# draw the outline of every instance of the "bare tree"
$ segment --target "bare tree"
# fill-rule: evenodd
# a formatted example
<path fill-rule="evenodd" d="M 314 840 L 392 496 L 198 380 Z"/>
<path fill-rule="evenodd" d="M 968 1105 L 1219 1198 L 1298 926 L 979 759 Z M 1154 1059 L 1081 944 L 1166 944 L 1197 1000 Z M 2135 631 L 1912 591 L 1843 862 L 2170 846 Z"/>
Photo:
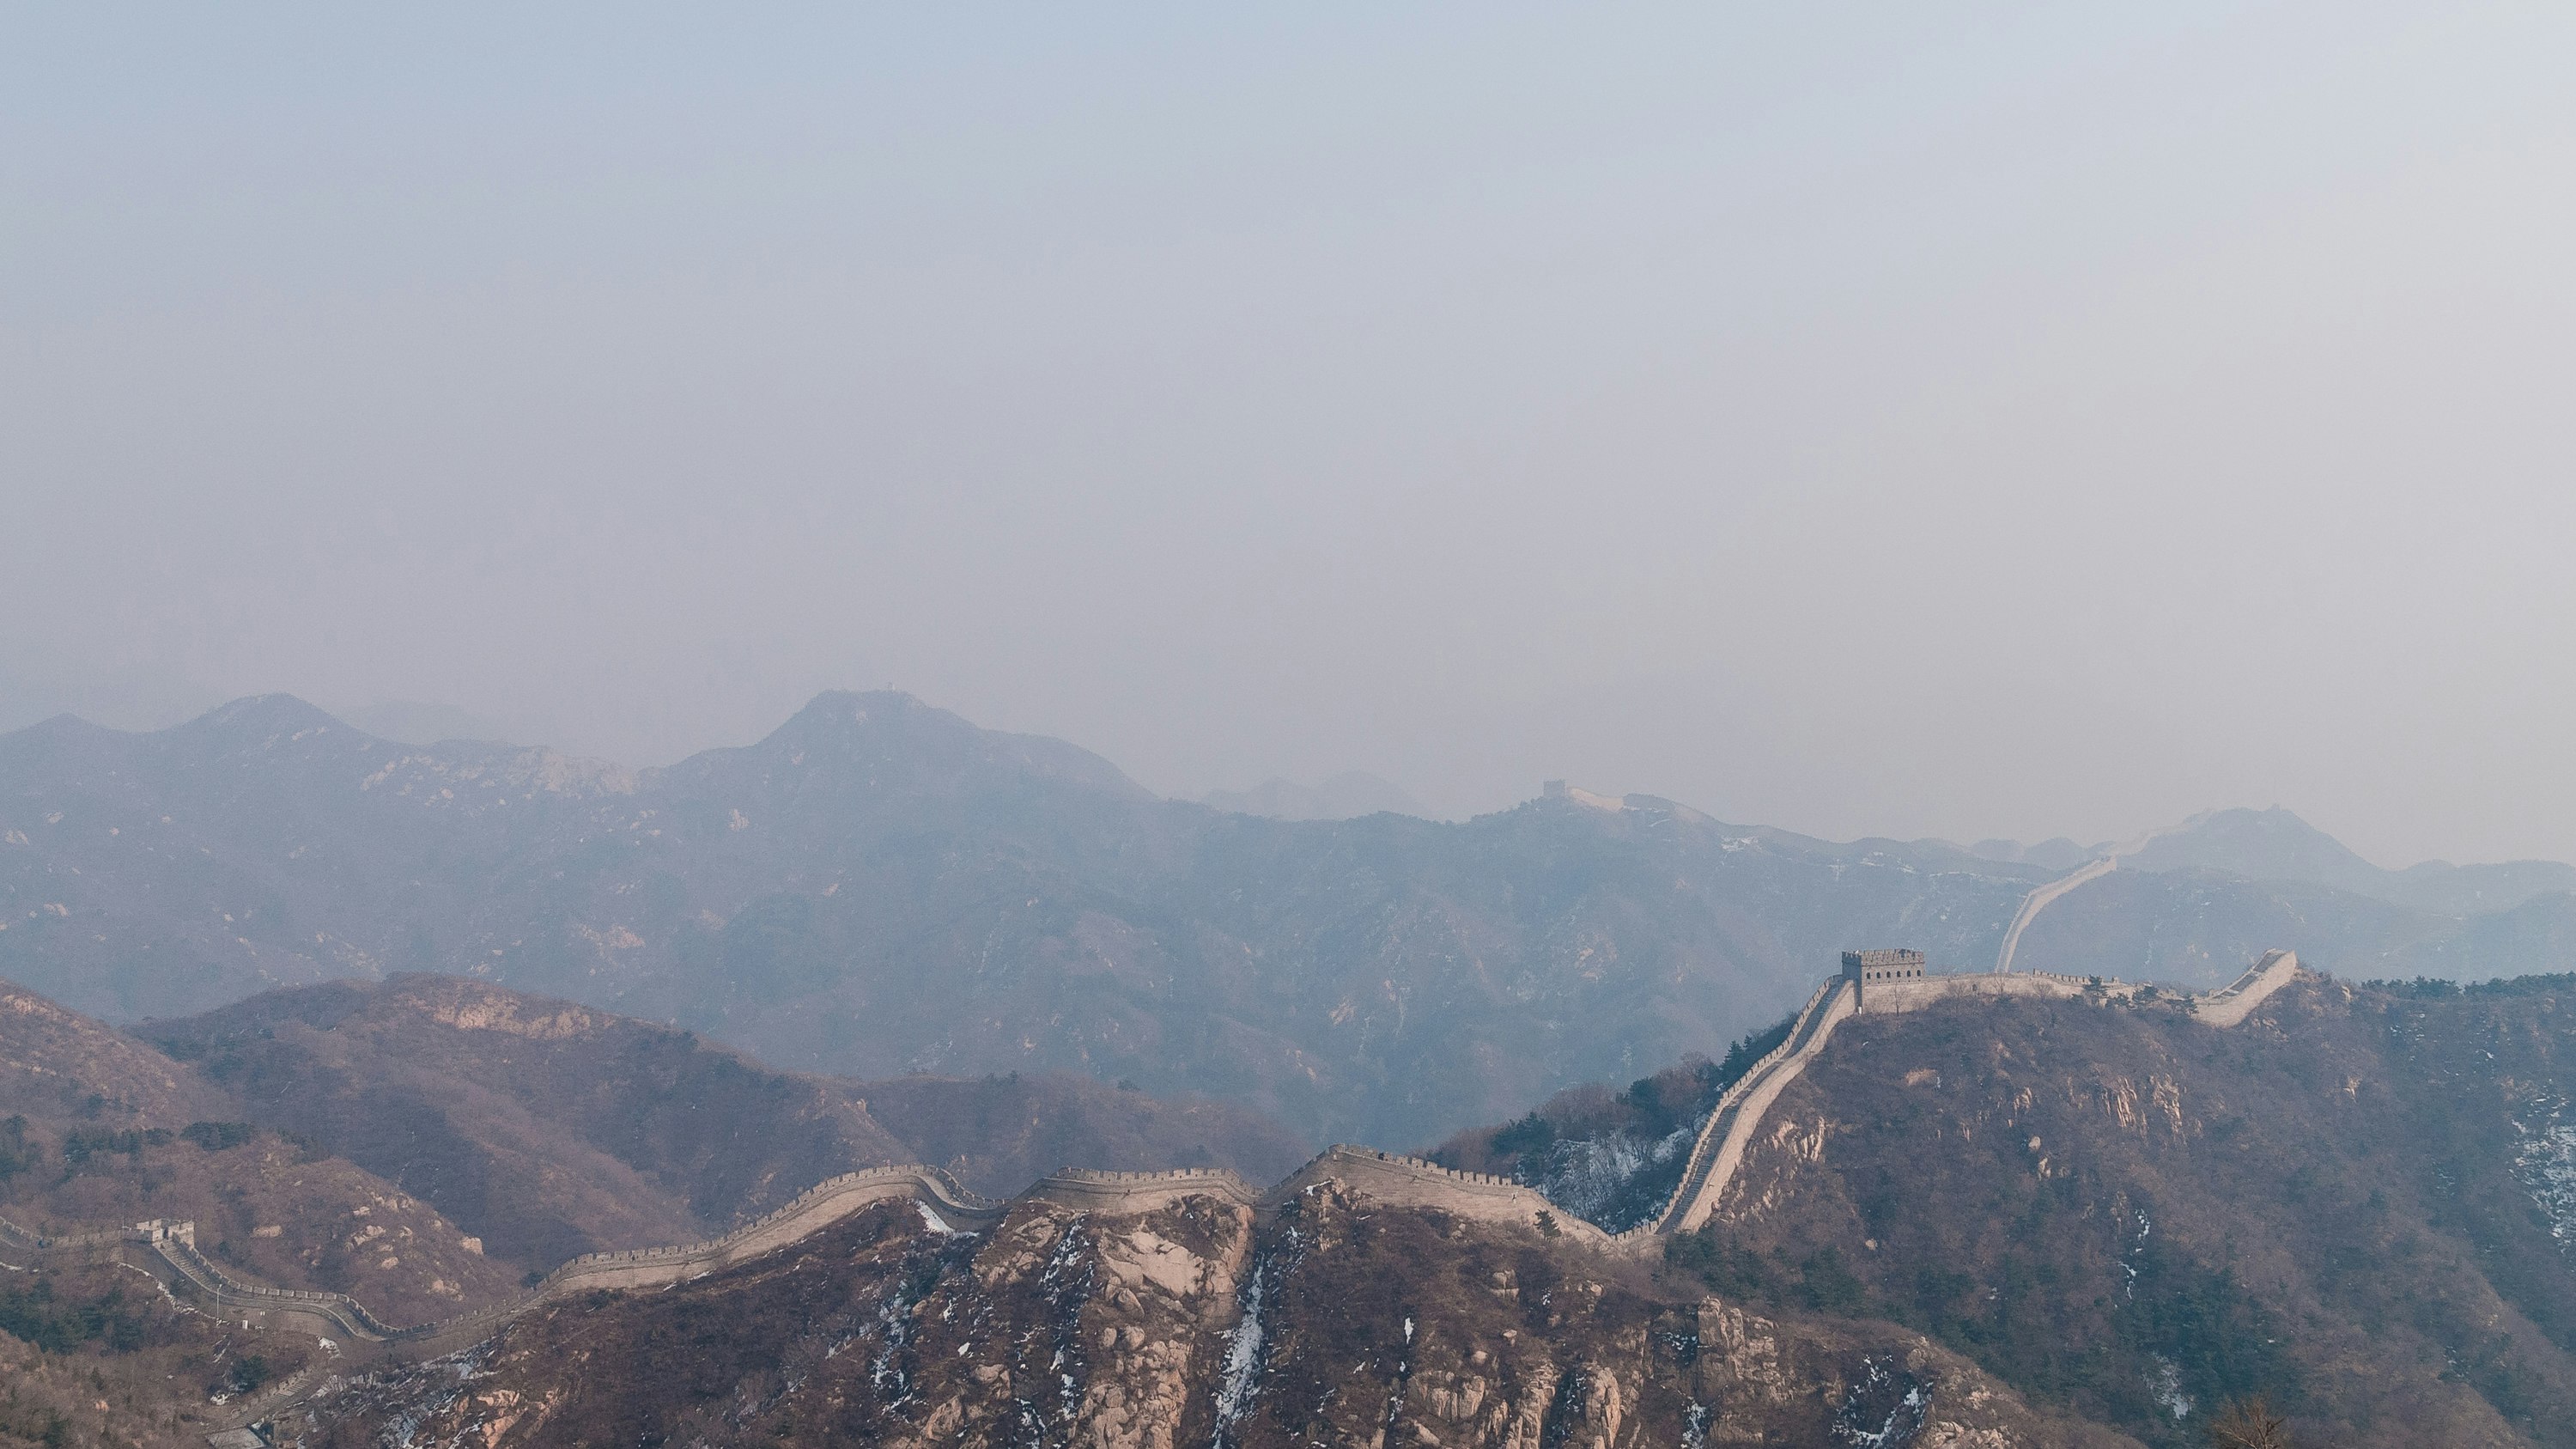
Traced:
<path fill-rule="evenodd" d="M 2265 1400 L 2258 1396 L 2226 1404 L 2210 1424 L 2209 1438 L 2216 1449 L 2293 1449 L 2286 1421 L 2271 1412 Z"/>

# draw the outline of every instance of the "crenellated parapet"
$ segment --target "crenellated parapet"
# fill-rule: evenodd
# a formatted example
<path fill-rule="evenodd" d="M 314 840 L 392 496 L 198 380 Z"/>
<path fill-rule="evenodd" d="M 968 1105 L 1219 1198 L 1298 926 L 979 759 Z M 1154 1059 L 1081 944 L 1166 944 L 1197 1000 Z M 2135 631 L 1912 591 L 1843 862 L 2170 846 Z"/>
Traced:
<path fill-rule="evenodd" d="M 1706 1222 L 1749 1148 L 1752 1132 L 1781 1091 L 1802 1072 L 1806 1062 L 1823 1049 L 1836 1025 L 1859 1010 L 1864 982 L 1847 976 L 1829 981 L 1808 1000 L 1784 1041 L 1728 1089 L 1704 1121 L 1691 1162 L 1654 1226 L 1658 1234 L 1693 1232 Z M 1896 983 L 1869 983 L 1873 990 L 1882 989 Z"/>
<path fill-rule="evenodd" d="M 1691 1232 L 1708 1221 L 1740 1164 L 1769 1105 L 1825 1046 L 1836 1026 L 1850 1015 L 1913 1012 L 1947 999 L 2072 999 L 2137 1002 L 2153 993 L 2153 987 L 2105 978 L 2042 972 L 1931 975 L 1923 970 L 1919 952 L 1846 953 L 1845 973 L 1812 996 L 1785 1041 L 1729 1088 L 1705 1119 L 1681 1181 L 1654 1225 L 1656 1233 Z M 2229 987 L 2205 997 L 2169 997 L 2208 1025 L 2227 1027 L 2241 1023 L 2254 1006 L 2294 978 L 2299 968 L 2294 952 L 2272 950 Z"/>
<path fill-rule="evenodd" d="M 1691 1155 L 1671 1197 L 1649 1224 L 1656 1234 L 1679 1230 L 1679 1222 L 1703 1191 L 1723 1149 L 1728 1127 L 1751 1092 L 1800 1047 L 1801 1041 L 1814 1035 L 1808 1028 L 1830 997 L 1838 996 L 1850 979 L 1848 975 L 1820 985 L 1793 1020 L 1792 1028 L 1779 1045 L 1759 1059 L 1724 1092 L 1703 1119 Z"/>
<path fill-rule="evenodd" d="M 1211 1195 L 1250 1209 L 1260 1203 L 1260 1194 L 1231 1169 L 1195 1167 L 1160 1171 L 1118 1171 L 1066 1168 L 1049 1175 L 1032 1188 L 1028 1196 L 1079 1210 L 1126 1214 L 1158 1210 L 1187 1197 Z"/>
<path fill-rule="evenodd" d="M 1933 975 L 1871 984 L 1860 1005 L 1861 1012 L 1878 1014 L 1914 1011 L 1953 998 L 2018 998 L 2075 999 L 2142 1004 L 2152 998 L 2182 1007 L 2207 1024 L 2222 1026 L 2238 1025 L 2253 1007 L 2296 976 L 2300 966 L 2294 951 L 2270 950 L 2228 987 L 2201 996 L 2113 978 L 2042 971 Z"/>
<path fill-rule="evenodd" d="M 209 1297 L 231 1316 L 293 1323 L 320 1336 L 373 1342 L 397 1333 L 344 1293 L 281 1288 L 240 1278 L 203 1256 L 195 1247 L 193 1222 L 154 1219 L 128 1227 L 42 1235 L 0 1218 L 0 1244 L 33 1255 L 115 1253 L 121 1261 L 134 1261 L 173 1287 L 183 1282 Z M 119 1249 L 139 1249 L 129 1257 Z"/>
<path fill-rule="evenodd" d="M 1614 1243 L 1613 1235 L 1571 1214 L 1534 1189 L 1502 1176 L 1452 1169 L 1422 1158 L 1389 1153 L 1359 1146 L 1335 1144 L 1265 1195 L 1264 1205 L 1274 1209 L 1325 1181 L 1338 1182 L 1362 1197 L 1395 1206 L 1434 1208 L 1470 1220 L 1509 1224 L 1562 1234 L 1601 1247 Z"/>
<path fill-rule="evenodd" d="M 934 1214 L 949 1228 L 984 1228 L 998 1221 L 1008 1205 L 970 1192 L 940 1169 L 916 1165 L 864 1169 L 825 1180 L 780 1207 L 720 1237 L 698 1243 L 588 1253 L 558 1266 L 523 1296 L 448 1320 L 392 1332 L 387 1340 L 435 1352 L 471 1344 L 496 1326 L 552 1299 L 593 1290 L 670 1286 L 757 1258 L 804 1239 L 879 1201 L 909 1199 Z"/>
<path fill-rule="evenodd" d="M 2267 953 L 2231 985 L 2198 1001 L 2195 1014 L 2199 1019 L 2212 1025 L 2225 1027 L 2240 1024 L 2254 1008 L 2297 977 L 2301 965 L 2293 951 L 2274 950 Z"/>

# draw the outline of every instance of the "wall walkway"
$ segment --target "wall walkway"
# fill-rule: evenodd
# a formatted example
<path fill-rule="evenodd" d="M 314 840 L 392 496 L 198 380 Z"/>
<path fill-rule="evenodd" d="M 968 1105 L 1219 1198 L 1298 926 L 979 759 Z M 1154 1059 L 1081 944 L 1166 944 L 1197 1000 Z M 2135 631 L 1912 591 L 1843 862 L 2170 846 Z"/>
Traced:
<path fill-rule="evenodd" d="M 1574 1216 L 1535 1189 L 1498 1175 L 1459 1171 L 1422 1159 L 1351 1145 L 1334 1145 L 1263 1196 L 1263 1207 L 1274 1210 L 1312 1187 L 1330 1180 L 1344 1183 L 1370 1199 L 1391 1205 L 1429 1207 L 1475 1221 L 1510 1224 L 1554 1232 L 1605 1249 L 1620 1240 L 1597 1226 Z"/>
<path fill-rule="evenodd" d="M 1753 1132 L 1773 1100 L 1825 1044 L 1835 1026 L 1858 1009 L 1858 984 L 1837 976 L 1820 988 L 1802 1011 L 1788 1037 L 1721 1097 L 1704 1123 L 1690 1163 L 1667 1206 L 1653 1223 L 1657 1234 L 1692 1232 L 1704 1224 L 1742 1159 Z"/>
<path fill-rule="evenodd" d="M 2197 1002 L 2196 1017 L 2213 1026 L 2230 1027 L 2240 1024 L 2256 1006 L 2294 979 L 2300 970 L 2296 953 L 2286 950 L 2270 951 L 2232 985 Z"/>
<path fill-rule="evenodd" d="M 2029 892 L 2004 936 L 1994 971 L 1999 974 L 2009 972 L 2022 934 L 2031 921 L 2050 903 L 2075 889 L 2116 869 L 2117 855 L 2107 855 L 2086 864 L 2065 877 L 2042 885 Z"/>

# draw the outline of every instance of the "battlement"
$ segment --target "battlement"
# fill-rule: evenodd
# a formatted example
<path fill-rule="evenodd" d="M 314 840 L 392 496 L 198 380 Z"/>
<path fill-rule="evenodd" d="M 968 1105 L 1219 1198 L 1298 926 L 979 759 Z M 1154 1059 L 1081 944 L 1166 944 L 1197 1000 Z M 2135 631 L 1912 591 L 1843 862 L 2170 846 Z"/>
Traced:
<path fill-rule="evenodd" d="M 1109 1170 L 1067 1167 L 1052 1174 L 1052 1178 L 1101 1183 L 1170 1183 L 1215 1180 L 1241 1182 L 1239 1175 L 1226 1168 L 1193 1167 L 1159 1170 Z"/>
<path fill-rule="evenodd" d="M 2141 1004 L 2156 1000 L 2178 1006 L 2210 1025 L 2233 1026 L 2242 1021 L 2255 1005 L 2295 977 L 2300 965 L 2293 951 L 2269 951 L 2227 988 L 2203 994 L 2106 977 L 2039 971 L 1924 974 L 1871 982 L 1857 1008 L 1871 1014 L 1910 1012 L 1953 998 L 2033 998 Z"/>
<path fill-rule="evenodd" d="M 1843 978 L 1855 984 L 1856 990 L 1865 995 L 1872 984 L 1921 979 L 1928 973 L 1925 952 L 1908 948 L 1887 948 L 1842 952 Z"/>
<path fill-rule="evenodd" d="M 1837 1024 L 1856 1010 L 1861 986 L 1847 974 L 1824 982 L 1798 1014 L 1787 1037 L 1724 1092 L 1704 1120 L 1682 1178 L 1652 1227 L 1657 1234 L 1694 1231 L 1706 1221 L 1749 1147 L 1751 1131 L 1782 1089 L 1802 1071 L 1806 1060 L 1821 1050 Z"/>
<path fill-rule="evenodd" d="M 1030 1196 L 1082 1210 L 1124 1213 L 1150 1211 L 1189 1196 L 1213 1196 L 1249 1209 L 1260 1201 L 1255 1189 L 1229 1168 L 1194 1167 L 1159 1171 L 1119 1171 L 1063 1168 L 1037 1183 Z"/>
<path fill-rule="evenodd" d="M 1396 1206 L 1433 1208 L 1466 1219 L 1551 1231 L 1599 1247 L 1611 1247 L 1619 1241 L 1601 1228 L 1574 1216 L 1534 1189 L 1503 1176 L 1452 1169 L 1426 1159 L 1338 1143 L 1323 1152 L 1265 1196 L 1265 1205 L 1275 1208 L 1327 1181 L 1339 1182 L 1366 1199 Z"/>

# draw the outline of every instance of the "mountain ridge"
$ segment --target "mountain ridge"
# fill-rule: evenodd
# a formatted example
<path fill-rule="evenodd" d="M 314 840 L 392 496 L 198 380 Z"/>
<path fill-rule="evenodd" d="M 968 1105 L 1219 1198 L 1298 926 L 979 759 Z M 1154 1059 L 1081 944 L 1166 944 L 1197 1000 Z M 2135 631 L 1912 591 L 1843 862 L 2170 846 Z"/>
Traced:
<path fill-rule="evenodd" d="M 1066 1072 L 1230 1101 L 1286 1123 L 1308 1140 L 1427 1141 L 1534 1106 L 1555 1091 L 1721 1047 L 1792 1006 L 1842 949 L 1906 941 L 1953 969 L 1991 962 L 2006 925 L 2053 868 L 1932 841 L 1825 842 L 1774 827 L 1738 826 L 1642 793 L 1597 808 L 1568 794 L 1451 824 L 1385 813 L 1339 822 L 1278 822 L 1155 797 L 1098 756 L 1056 740 L 991 732 L 905 695 L 827 692 L 757 742 L 641 772 L 519 747 L 458 743 L 423 750 L 375 739 L 289 697 L 255 697 L 169 731 L 135 735 L 48 725 L 0 741 L 0 971 L 81 1009 L 118 1020 L 193 1014 L 274 987 L 432 969 L 693 1028 L 779 1064 L 858 1077 Z M 2347 975 L 2554 970 L 2576 919 L 2555 900 L 2469 916 L 2192 868 L 2118 872 L 2051 906 L 2030 929 L 2022 960 L 2047 969 L 2215 985 L 2251 954 L 2277 944 Z"/>
<path fill-rule="evenodd" d="M 968 1232 L 900 1202 L 875 1203 L 759 1258 L 562 1296 L 484 1330 L 473 1394 L 456 1395 L 452 1365 L 386 1366 L 326 1383 L 274 1431 L 297 1444 L 358 1444 L 396 1423 L 461 1425 L 488 1411 L 511 1447 L 669 1435 L 708 1399 L 741 1406 L 719 1440 L 1013 1443 L 1036 1421 L 1070 1440 L 1287 1444 L 1353 1431 L 1483 1447 L 1578 1437 L 1993 1446 L 2199 1444 L 2223 1408 L 2258 1395 L 2286 1412 L 2301 1441 L 2386 1449 L 2432 1443 L 2511 1449 L 2576 1442 L 2576 1265 L 2558 1239 L 2571 1218 L 2564 1145 L 2570 1004 L 2565 980 L 2499 982 L 2472 992 L 2368 988 L 2306 976 L 2224 1033 L 2149 1000 L 1958 999 L 1852 1022 L 1787 1091 L 1710 1226 L 1671 1239 L 1661 1262 L 1602 1256 L 1556 1225 L 1459 1212 L 1328 1154 L 1253 1211 L 1237 1184 L 1180 1178 L 980 1206 Z M 2518 1144 L 2537 1131 L 2563 1145 L 2543 1161 Z M 848 1374 L 833 1344 L 868 1346 Z"/>
<path fill-rule="evenodd" d="M 2321 885 L 2417 909 L 2456 915 L 2512 909 L 2540 895 L 2576 892 L 2576 866 L 2554 861 L 2526 860 L 2460 865 L 2432 859 L 2393 871 L 2373 864 L 2290 811 L 2276 806 L 2261 811 L 2241 808 L 2207 811 L 2151 838 L 2142 850 L 2123 858 L 2123 866 L 2144 870 L 2205 869 L 2258 880 L 2283 879 Z"/>

